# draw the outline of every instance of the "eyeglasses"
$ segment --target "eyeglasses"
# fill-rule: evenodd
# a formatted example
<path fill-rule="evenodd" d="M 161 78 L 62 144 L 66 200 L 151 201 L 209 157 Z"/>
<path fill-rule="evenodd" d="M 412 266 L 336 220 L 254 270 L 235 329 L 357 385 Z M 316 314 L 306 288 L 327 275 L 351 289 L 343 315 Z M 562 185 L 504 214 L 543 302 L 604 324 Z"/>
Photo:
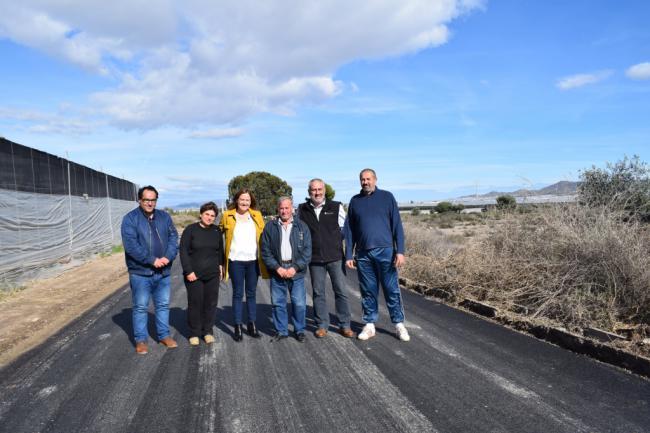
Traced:
<path fill-rule="evenodd" d="M 153 203 L 157 202 L 157 199 L 142 199 L 140 200 L 144 203 Z"/>

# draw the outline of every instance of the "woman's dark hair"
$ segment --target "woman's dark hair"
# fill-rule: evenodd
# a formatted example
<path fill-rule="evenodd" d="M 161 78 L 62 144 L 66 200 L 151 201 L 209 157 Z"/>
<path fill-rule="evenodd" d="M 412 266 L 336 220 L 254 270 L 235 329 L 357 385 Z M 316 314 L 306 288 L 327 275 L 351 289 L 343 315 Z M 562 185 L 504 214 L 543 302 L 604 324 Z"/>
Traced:
<path fill-rule="evenodd" d="M 252 192 L 247 188 L 242 188 L 234 194 L 232 202 L 229 204 L 228 209 L 232 210 L 237 208 L 237 202 L 239 198 L 242 194 L 249 194 L 251 201 L 250 208 L 255 209 L 257 209 L 256 202 L 256 200 Z"/>
<path fill-rule="evenodd" d="M 200 214 L 202 214 L 207 211 L 211 210 L 215 212 L 216 217 L 219 213 L 219 209 L 215 203 L 213 202 L 207 202 L 200 207 Z"/>
<path fill-rule="evenodd" d="M 149 190 L 154 192 L 156 195 L 156 200 L 158 197 L 158 192 L 153 186 L 149 185 L 147 186 L 141 187 L 138 191 L 138 200 L 142 200 L 143 194 L 145 190 Z"/>

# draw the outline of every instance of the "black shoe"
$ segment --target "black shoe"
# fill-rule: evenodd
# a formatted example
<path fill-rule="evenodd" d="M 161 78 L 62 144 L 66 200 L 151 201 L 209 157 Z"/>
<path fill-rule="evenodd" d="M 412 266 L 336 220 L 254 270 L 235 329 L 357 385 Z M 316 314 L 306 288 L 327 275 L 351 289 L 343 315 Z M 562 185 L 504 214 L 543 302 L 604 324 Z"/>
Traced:
<path fill-rule="evenodd" d="M 248 322 L 247 327 L 247 331 L 250 336 L 254 338 L 261 338 L 261 334 L 258 331 L 254 322 Z"/>
<path fill-rule="evenodd" d="M 295 337 L 298 342 L 304 343 L 306 339 L 306 337 L 305 333 L 301 332 L 302 333 L 296 333 Z"/>
<path fill-rule="evenodd" d="M 271 342 L 278 342 L 282 340 L 287 339 L 288 337 L 287 335 L 283 335 L 278 333 L 272 337 Z"/>
<path fill-rule="evenodd" d="M 238 342 L 242 341 L 243 337 L 242 330 L 242 325 L 240 324 L 234 326 L 234 340 Z"/>

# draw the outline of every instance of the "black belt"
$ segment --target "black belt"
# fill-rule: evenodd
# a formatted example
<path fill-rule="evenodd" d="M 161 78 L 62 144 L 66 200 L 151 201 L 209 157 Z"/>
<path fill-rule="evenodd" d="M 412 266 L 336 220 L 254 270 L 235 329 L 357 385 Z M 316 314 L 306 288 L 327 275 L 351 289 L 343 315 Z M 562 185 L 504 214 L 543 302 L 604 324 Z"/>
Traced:
<path fill-rule="evenodd" d="M 293 262 L 290 260 L 285 260 L 281 261 L 281 264 L 290 264 Z"/>

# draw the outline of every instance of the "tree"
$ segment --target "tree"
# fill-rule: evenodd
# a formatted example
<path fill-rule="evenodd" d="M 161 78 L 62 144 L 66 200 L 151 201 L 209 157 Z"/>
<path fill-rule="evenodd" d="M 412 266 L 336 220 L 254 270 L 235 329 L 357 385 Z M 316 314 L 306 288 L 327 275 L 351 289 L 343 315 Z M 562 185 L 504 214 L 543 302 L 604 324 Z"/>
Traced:
<path fill-rule="evenodd" d="M 497 209 L 504 210 L 511 210 L 516 208 L 516 200 L 514 196 L 510 195 L 502 195 L 496 198 L 496 205 Z"/>
<path fill-rule="evenodd" d="M 450 202 L 446 201 L 442 201 L 437 204 L 433 209 L 434 211 L 438 213 L 453 212 L 457 212 L 457 213 L 463 210 L 464 209 L 464 205 L 460 204 L 454 204 Z"/>
<path fill-rule="evenodd" d="M 625 156 L 623 160 L 618 161 L 613 164 L 608 162 L 605 169 L 593 167 L 581 172 L 581 182 L 578 188 L 578 199 L 580 203 L 592 207 L 606 206 L 614 210 L 623 211 L 632 216 L 638 217 L 642 220 L 650 220 L 650 168 L 636 155 L 631 158 Z"/>
<path fill-rule="evenodd" d="M 261 211 L 263 215 L 271 215 L 276 213 L 278 198 L 282 196 L 292 196 L 292 188 L 283 180 L 278 177 L 267 172 L 251 172 L 245 175 L 240 175 L 231 179 L 228 185 L 229 199 L 229 203 L 232 202 L 235 193 L 242 188 L 247 188 L 251 190 L 257 201 L 257 208 Z"/>
<path fill-rule="evenodd" d="M 434 208 L 435 212 L 441 213 L 450 212 L 454 210 L 454 207 L 452 203 L 447 201 L 442 201 L 437 204 Z"/>
<path fill-rule="evenodd" d="M 325 196 L 327 201 L 330 201 L 334 199 L 336 193 L 332 186 L 326 183 L 325 184 L 325 191 L 326 189 Z"/>

